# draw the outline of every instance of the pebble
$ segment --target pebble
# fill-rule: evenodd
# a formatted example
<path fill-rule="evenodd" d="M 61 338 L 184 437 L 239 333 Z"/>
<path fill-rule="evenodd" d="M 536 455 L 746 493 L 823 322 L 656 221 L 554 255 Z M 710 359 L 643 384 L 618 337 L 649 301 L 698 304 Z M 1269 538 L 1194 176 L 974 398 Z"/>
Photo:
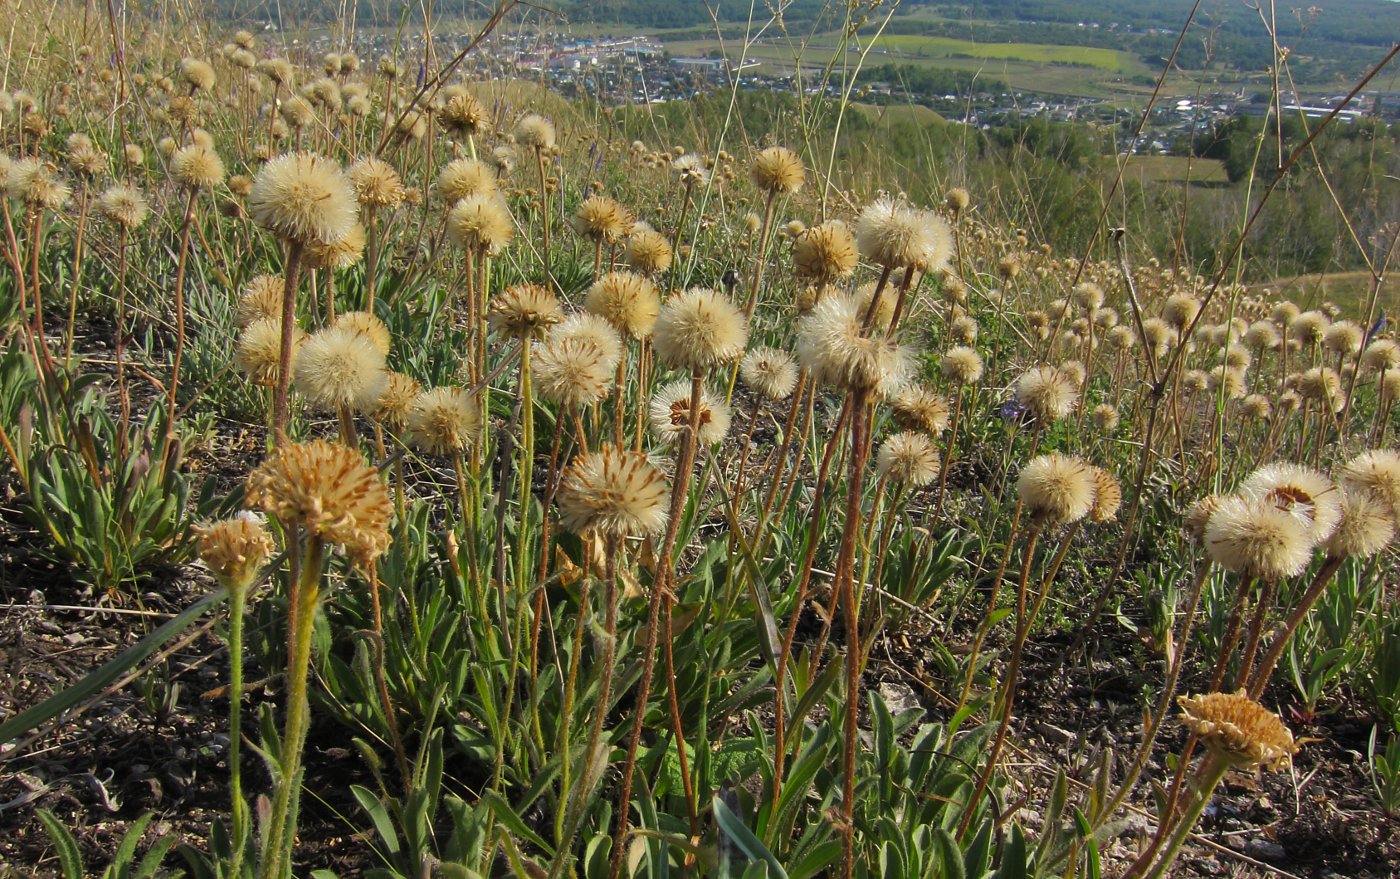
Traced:
<path fill-rule="evenodd" d="M 1258 860 L 1269 861 L 1284 861 L 1287 857 L 1287 853 L 1284 847 L 1276 843 L 1256 837 L 1249 840 L 1244 847 L 1245 854 Z"/>

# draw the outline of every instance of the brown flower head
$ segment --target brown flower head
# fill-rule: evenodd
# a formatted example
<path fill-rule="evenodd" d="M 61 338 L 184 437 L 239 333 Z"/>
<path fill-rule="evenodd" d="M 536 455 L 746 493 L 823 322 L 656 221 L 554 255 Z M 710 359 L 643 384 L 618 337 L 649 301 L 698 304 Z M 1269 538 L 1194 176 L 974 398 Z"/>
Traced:
<path fill-rule="evenodd" d="M 1177 701 L 1182 710 L 1180 717 L 1183 723 L 1209 751 L 1226 759 L 1239 768 L 1267 767 L 1273 769 L 1286 762 L 1299 750 L 1292 734 L 1279 717 L 1248 697 L 1241 690 L 1233 694 L 1217 693 L 1178 696 Z"/>
<path fill-rule="evenodd" d="M 344 547 L 351 558 L 362 565 L 372 561 L 386 550 L 391 541 L 388 527 L 394 507 L 377 471 L 364 463 L 358 452 L 342 445 L 317 440 L 307 443 L 292 443 L 278 447 L 249 475 L 244 503 L 279 518 L 284 524 L 295 524 L 324 541 Z"/>

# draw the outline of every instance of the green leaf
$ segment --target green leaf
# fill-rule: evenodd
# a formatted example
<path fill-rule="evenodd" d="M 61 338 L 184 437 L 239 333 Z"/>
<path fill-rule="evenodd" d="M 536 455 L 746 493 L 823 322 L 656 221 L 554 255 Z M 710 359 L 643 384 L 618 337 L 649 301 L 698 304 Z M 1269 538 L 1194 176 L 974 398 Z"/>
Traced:
<path fill-rule="evenodd" d="M 716 794 L 712 800 L 712 808 L 719 828 L 750 860 L 765 863 L 769 870 L 768 874 L 778 879 L 787 879 L 787 875 L 776 857 L 727 806 L 720 795 Z"/>
<path fill-rule="evenodd" d="M 547 857 L 553 857 L 554 848 L 535 832 L 527 827 L 523 820 L 500 795 L 494 792 L 487 792 L 483 798 L 483 802 L 503 825 L 515 835 L 528 841 L 545 853 Z"/>
<path fill-rule="evenodd" d="M 60 821 L 49 810 L 39 809 L 36 813 L 56 849 L 64 879 L 83 879 L 84 871 L 83 862 L 74 837 Z"/>
<path fill-rule="evenodd" d="M 401 845 L 391 817 L 386 807 L 375 793 L 360 785 L 352 784 L 349 788 L 362 809 L 366 812 L 383 842 L 391 858 L 397 856 L 401 850 Z"/>

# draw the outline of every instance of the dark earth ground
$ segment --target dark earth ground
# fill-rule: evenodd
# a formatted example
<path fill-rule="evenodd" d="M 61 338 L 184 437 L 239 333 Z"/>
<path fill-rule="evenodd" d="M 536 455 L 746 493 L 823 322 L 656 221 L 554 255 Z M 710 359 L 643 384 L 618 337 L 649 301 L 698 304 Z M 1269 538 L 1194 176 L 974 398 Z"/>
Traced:
<path fill-rule="evenodd" d="M 220 630 L 210 630 L 161 661 L 161 674 L 148 674 L 22 745 L 0 748 L 0 878 L 59 875 L 56 855 L 34 812 L 48 808 L 74 833 L 90 866 L 104 867 L 129 823 L 147 810 L 156 813 L 141 847 L 168 833 L 202 848 L 213 819 L 227 815 L 227 749 L 226 652 Z M 1290 693 L 1277 689 L 1264 702 L 1279 707 L 1303 746 L 1291 771 L 1231 774 L 1222 786 L 1173 875 L 1198 877 L 1293 876 L 1303 879 L 1378 879 L 1400 875 L 1399 816 L 1383 816 L 1372 791 L 1365 757 L 1371 722 L 1360 704 L 1344 697 L 1310 720 L 1289 715 Z M 41 539 L 18 512 L 13 479 L 0 478 L 0 719 L 37 703 L 81 678 L 209 590 L 211 584 L 194 568 L 156 573 L 143 584 L 141 601 L 114 608 L 106 598 L 85 593 L 66 572 L 43 558 Z M 1134 639 L 1108 622 L 1095 655 L 1066 665 L 1068 638 L 1046 634 L 1028 646 L 1014 732 L 1012 787 L 1001 793 L 1001 802 L 1014 804 L 1028 792 L 1039 803 L 1058 766 L 1091 767 L 1099 749 L 1110 746 L 1126 763 L 1141 728 L 1140 682 L 1157 679 L 1160 663 Z M 356 833 L 368 824 L 346 788 L 354 781 L 375 788 L 374 778 L 345 746 L 345 729 L 322 723 L 310 735 L 297 872 L 326 867 L 351 877 L 376 864 L 369 839 Z M 957 684 L 940 681 L 937 667 L 918 645 L 934 635 L 953 645 L 968 639 L 916 618 L 877 645 L 864 679 L 895 707 L 922 706 L 933 720 L 946 719 Z M 260 453 L 262 433 L 240 428 L 222 432 L 219 450 L 191 451 L 190 469 L 215 470 L 229 486 L 246 474 Z M 1148 808 L 1104 858 L 1105 876 L 1120 873 L 1149 827 Z M 1184 736 L 1177 724 L 1168 721 L 1146 778 L 1162 778 L 1162 758 L 1179 750 Z M 256 756 L 244 747 L 244 791 L 266 792 L 269 782 Z M 256 723 L 256 704 L 280 696 L 276 681 L 262 683 L 247 699 L 245 729 Z M 1032 832 L 1039 828 L 1040 815 L 1027 809 L 1016 815 Z M 167 867 L 184 866 L 172 852 Z"/>

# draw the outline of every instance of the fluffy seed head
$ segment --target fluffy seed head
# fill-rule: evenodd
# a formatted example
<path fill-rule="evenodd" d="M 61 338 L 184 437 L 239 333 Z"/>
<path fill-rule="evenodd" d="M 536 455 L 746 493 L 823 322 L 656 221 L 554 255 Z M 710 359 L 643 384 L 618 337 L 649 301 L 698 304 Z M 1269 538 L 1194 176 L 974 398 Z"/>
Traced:
<path fill-rule="evenodd" d="M 366 231 L 362 223 L 356 221 L 345 236 L 330 242 L 313 242 L 308 245 L 305 253 L 306 265 L 313 268 L 345 269 L 359 263 L 363 256 L 367 241 Z"/>
<path fill-rule="evenodd" d="M 1392 402 L 1400 398 L 1400 369 L 1390 368 L 1381 373 L 1379 381 L 1379 392 L 1382 402 Z"/>
<path fill-rule="evenodd" d="M 970 203 L 970 194 L 966 189 L 959 187 L 950 189 L 946 194 L 945 199 L 945 205 L 948 211 L 955 216 L 960 214 L 967 209 Z"/>
<path fill-rule="evenodd" d="M 300 130 L 309 126 L 315 121 L 316 117 L 315 109 L 311 103 L 300 95 L 291 95 L 281 101 L 278 110 L 281 119 L 286 125 L 295 130 Z"/>
<path fill-rule="evenodd" d="M 1369 557 L 1381 551 L 1393 540 L 1396 530 L 1396 522 L 1393 509 L 1372 493 L 1363 491 L 1345 491 L 1341 493 L 1340 522 L 1332 535 L 1323 546 L 1331 558 L 1360 557 Z"/>
<path fill-rule="evenodd" d="M 328 543 L 341 545 L 357 564 L 364 565 L 381 555 L 391 542 L 388 526 L 393 513 L 393 505 L 377 471 L 364 463 L 358 452 L 345 446 L 318 440 L 308 443 L 293 443 L 278 447 L 250 474 L 245 493 L 245 504 L 279 518 L 284 524 L 296 524 Z"/>
<path fill-rule="evenodd" d="M 652 343 L 660 362 L 673 368 L 703 372 L 720 365 L 736 361 L 743 355 L 748 333 L 746 321 L 742 313 L 724 293 L 705 288 L 693 288 L 689 291 L 669 297 L 661 306 L 652 333 Z"/>
<path fill-rule="evenodd" d="M 480 101 L 462 87 L 455 87 L 450 92 L 440 114 L 442 121 L 447 128 L 459 136 L 471 135 L 479 131 L 486 119 L 486 113 Z"/>
<path fill-rule="evenodd" d="M 410 442 L 426 453 L 443 456 L 449 456 L 460 452 L 475 440 L 482 427 L 481 415 L 475 397 L 463 388 L 445 386 L 422 391 L 408 412 L 407 423 Z"/>
<path fill-rule="evenodd" d="M 1389 339 L 1377 339 L 1367 346 L 1360 359 L 1360 365 L 1365 369 L 1381 372 L 1400 366 L 1400 345 Z"/>
<path fill-rule="evenodd" d="M 608 370 L 615 370 L 621 359 L 623 351 L 623 341 L 618 331 L 604 318 L 588 312 L 571 314 L 553 327 L 549 334 L 550 342 L 569 339 L 586 342 L 597 347 L 604 358 L 603 362 Z"/>
<path fill-rule="evenodd" d="M 912 431 L 904 431 L 891 435 L 880 447 L 877 453 L 876 464 L 877 473 L 895 483 L 912 487 L 922 487 L 930 484 L 938 477 L 940 470 L 940 458 L 928 434 Z"/>
<path fill-rule="evenodd" d="M 230 518 L 213 522 L 197 529 L 199 556 L 218 582 L 232 591 L 247 589 L 273 550 L 272 538 L 259 520 L 253 515 L 245 513 Z"/>
<path fill-rule="evenodd" d="M 605 445 L 599 450 L 576 457 L 562 476 L 556 498 L 561 524 L 568 531 L 582 535 L 594 534 L 615 538 L 654 535 L 664 529 L 667 519 L 666 505 L 669 491 L 664 475 L 646 459 L 645 454 Z"/>
<path fill-rule="evenodd" d="M 863 310 L 857 297 L 832 291 L 825 295 L 798 323 L 797 359 L 812 374 L 814 381 L 848 389 L 865 388 L 885 397 L 895 395 L 910 379 L 912 354 L 881 332 L 866 336 L 863 331 Z"/>
<path fill-rule="evenodd" d="M 1072 294 L 1075 302 L 1079 307 L 1091 313 L 1103 305 L 1105 294 L 1101 287 L 1095 283 L 1086 281 L 1079 284 L 1075 287 Z"/>
<path fill-rule="evenodd" d="M 256 174 L 248 201 L 248 209 L 253 220 L 280 238 L 302 244 L 335 242 L 351 233 L 357 219 L 357 201 L 353 185 L 335 161 L 309 153 L 291 153 L 276 157 L 263 166 Z"/>
<path fill-rule="evenodd" d="M 1207 525 L 1211 516 L 1219 506 L 1224 497 L 1217 494 L 1208 494 L 1195 502 L 1188 509 L 1183 522 L 1183 527 L 1186 535 L 1192 543 L 1201 544 L 1205 542 Z"/>
<path fill-rule="evenodd" d="M 1272 413 L 1272 404 L 1266 396 L 1258 394 L 1252 394 L 1245 397 L 1241 403 L 1241 413 L 1247 418 L 1253 420 L 1263 420 L 1269 418 Z"/>
<path fill-rule="evenodd" d="M 785 399 L 793 393 L 797 382 L 798 374 L 796 363 L 791 355 L 779 349 L 768 347 L 757 347 L 750 350 L 740 362 L 739 375 L 744 384 L 768 400 L 775 401 Z"/>
<path fill-rule="evenodd" d="M 1078 388 L 1062 370 L 1051 366 L 1041 365 L 1030 369 L 1018 379 L 1015 388 L 1015 400 L 1026 408 L 1035 419 L 1048 423 L 1062 419 L 1072 412 L 1078 401 Z"/>
<path fill-rule="evenodd" d="M 1326 540 L 1336 528 L 1341 516 L 1341 492 L 1332 480 L 1312 469 L 1291 463 L 1275 463 L 1257 469 L 1242 482 L 1239 492 L 1244 497 L 1269 503 L 1299 519 L 1314 544 Z"/>
<path fill-rule="evenodd" d="M 1017 480 L 1017 493 L 1028 512 L 1044 527 L 1056 527 L 1073 523 L 1088 515 L 1094 505 L 1096 485 L 1094 468 L 1077 457 L 1052 453 L 1036 457 L 1023 468 Z"/>
<path fill-rule="evenodd" d="M 1301 314 L 1299 307 L 1290 301 L 1280 301 L 1273 306 L 1270 315 L 1270 319 L 1282 329 L 1290 326 L 1292 321 Z"/>
<path fill-rule="evenodd" d="M 1348 461 L 1339 473 L 1339 480 L 1347 491 L 1354 492 L 1366 492 L 1372 494 L 1391 508 L 1397 521 L 1400 521 L 1400 455 L 1389 449 L 1375 449 L 1360 454 Z"/>
<path fill-rule="evenodd" d="M 376 316 L 366 311 L 348 311 L 337 315 L 333 327 L 348 330 L 365 337 L 382 356 L 387 356 L 390 352 L 392 344 L 392 336 L 386 324 Z"/>
<path fill-rule="evenodd" d="M 866 258 L 879 265 L 890 268 L 913 267 L 930 272 L 946 266 L 952 249 L 951 231 L 946 221 L 934 214 L 886 199 L 881 199 L 863 209 L 857 222 L 856 235 L 860 251 Z"/>
<path fill-rule="evenodd" d="M 507 288 L 492 299 L 488 308 L 488 323 L 497 333 L 523 339 L 527 336 L 538 339 L 543 339 L 550 327 L 563 319 L 562 309 L 556 296 L 543 286 L 534 284 L 517 284 Z"/>
<path fill-rule="evenodd" d="M 280 322 L 285 288 L 283 279 L 279 276 L 265 274 L 254 277 L 243 286 L 235 317 L 236 324 L 241 328 L 249 326 L 258 320 L 269 319 Z"/>
<path fill-rule="evenodd" d="M 654 436 L 663 443 L 678 443 L 690 423 L 691 380 L 679 379 L 662 386 L 654 393 L 649 408 L 649 418 Z M 723 440 L 730 427 L 731 415 L 729 407 L 722 398 L 710 393 L 709 388 L 702 388 L 698 416 L 696 440 L 703 446 L 713 445 Z"/>
<path fill-rule="evenodd" d="M 764 192 L 778 194 L 789 194 L 798 191 L 805 183 L 805 168 L 801 158 L 793 151 L 785 147 L 773 146 L 759 152 L 753 162 L 752 173 L 755 184 Z"/>
<path fill-rule="evenodd" d="M 1334 354 L 1343 355 L 1351 355 L 1360 351 L 1365 335 L 1363 329 L 1353 322 L 1344 320 L 1331 324 L 1323 334 L 1323 345 Z"/>
<path fill-rule="evenodd" d="M 1312 345 L 1321 341 L 1330 323 L 1326 315 L 1319 311 L 1302 312 L 1292 319 L 1289 325 L 1290 337 L 1298 340 L 1306 345 Z"/>
<path fill-rule="evenodd" d="M 35 209 L 57 211 L 66 204 L 71 194 L 71 188 L 57 176 L 51 164 L 33 159 L 24 159 L 10 163 L 7 186 L 8 194 Z"/>
<path fill-rule="evenodd" d="M 235 359 L 239 367 L 255 385 L 270 387 L 277 384 L 280 369 L 281 323 L 279 317 L 257 319 L 243 329 L 238 337 L 235 349 Z M 293 368 L 301 347 L 307 339 L 307 334 L 298 327 L 294 331 L 292 352 L 293 356 Z"/>
<path fill-rule="evenodd" d="M 182 59 L 179 65 L 179 72 L 181 77 L 193 90 L 211 91 L 214 87 L 216 82 L 215 72 L 207 62 L 190 57 Z"/>
<path fill-rule="evenodd" d="M 436 180 L 435 189 L 441 199 L 448 205 L 454 205 L 460 200 L 475 195 L 492 196 L 498 191 L 497 177 L 494 168 L 483 161 L 467 158 L 460 158 L 450 162 L 441 169 Z"/>
<path fill-rule="evenodd" d="M 673 259 L 672 248 L 663 234 L 650 229 L 642 229 L 633 232 L 628 240 L 626 252 L 626 258 L 629 265 L 639 272 L 651 275 L 661 274 L 669 269 Z"/>
<path fill-rule="evenodd" d="M 387 379 L 384 356 L 369 338 L 352 329 L 338 326 L 321 330 L 312 335 L 301 348 L 296 359 L 293 376 L 295 386 L 313 408 L 328 411 L 336 411 L 343 406 L 357 412 L 370 412 L 377 404 Z"/>
<path fill-rule="evenodd" d="M 422 391 L 421 385 L 410 376 L 392 371 L 387 373 L 386 382 L 377 406 L 368 415 L 395 434 L 402 434 L 406 431 L 410 414 Z"/>
<path fill-rule="evenodd" d="M 1122 497 L 1121 484 L 1117 477 L 1104 468 L 1092 467 L 1095 487 L 1094 499 L 1089 514 L 1090 519 L 1097 524 L 1114 520 L 1121 505 Z"/>
<path fill-rule="evenodd" d="M 1299 748 L 1291 732 L 1277 716 L 1250 698 L 1241 690 L 1234 694 L 1216 693 L 1177 696 L 1177 701 L 1182 710 L 1180 718 L 1184 726 L 1197 736 L 1205 748 L 1241 768 L 1265 767 L 1274 768 L 1289 761 Z"/>
<path fill-rule="evenodd" d="M 192 188 L 212 188 L 223 182 L 226 174 L 224 163 L 213 149 L 199 144 L 191 144 L 180 149 L 171 157 L 170 172 L 172 179 L 181 186 Z"/>
<path fill-rule="evenodd" d="M 478 251 L 491 256 L 497 255 L 514 237 L 515 228 L 508 206 L 499 194 L 487 195 L 474 195 L 457 202 L 447 216 L 447 231 L 452 240 L 464 249 Z"/>
<path fill-rule="evenodd" d="M 293 69 L 290 63 L 284 59 L 275 57 L 261 60 L 256 64 L 256 69 L 270 81 L 284 89 L 290 87 L 293 80 Z"/>
<path fill-rule="evenodd" d="M 592 285 L 586 294 L 585 307 L 589 312 L 605 319 L 621 333 L 635 339 L 640 339 L 652 334 L 661 307 L 655 286 L 644 276 L 631 272 L 608 272 Z"/>
<path fill-rule="evenodd" d="M 1201 305 L 1199 300 L 1187 293 L 1176 293 L 1168 298 L 1163 309 L 1163 317 L 1171 327 L 1180 331 L 1193 322 L 1200 311 Z"/>
<path fill-rule="evenodd" d="M 572 226 L 578 234 L 594 242 L 611 246 L 620 242 L 628 235 L 635 221 L 630 211 L 613 199 L 605 196 L 594 195 L 587 198 L 579 205 L 572 219 Z"/>
<path fill-rule="evenodd" d="M 1311 558 L 1313 545 L 1303 521 L 1269 501 L 1232 496 L 1221 499 L 1207 521 L 1205 532 L 1205 544 L 1212 559 L 1226 569 L 1246 577 L 1256 577 L 1269 581 L 1295 576 L 1305 570 Z"/>
<path fill-rule="evenodd" d="M 351 166 L 348 173 L 356 192 L 359 203 L 362 207 L 382 207 L 393 209 L 403 202 L 404 194 L 404 187 L 401 177 L 392 166 L 380 159 L 372 156 L 360 160 Z"/>
<path fill-rule="evenodd" d="M 983 360 L 974 348 L 964 346 L 957 346 L 947 350 L 944 354 L 940 366 L 941 375 L 953 385 L 960 386 L 974 384 L 981 380 L 984 372 Z"/>
<path fill-rule="evenodd" d="M 896 424 L 906 430 L 920 431 L 935 437 L 943 433 L 948 427 L 951 412 L 947 400 L 940 394 L 921 384 L 911 383 L 895 395 L 892 401 L 892 411 Z"/>
<path fill-rule="evenodd" d="M 518 121 L 514 131 L 515 141 L 523 146 L 537 150 L 546 150 L 551 149 L 555 146 L 556 138 L 555 126 L 548 120 L 537 114 L 528 114 Z"/>
<path fill-rule="evenodd" d="M 140 227 L 149 215 L 149 207 L 144 197 L 139 190 L 129 186 L 119 184 L 110 187 L 102 193 L 98 200 L 98 210 L 105 219 L 130 231 Z"/>
<path fill-rule="evenodd" d="M 611 365 L 607 355 L 596 343 L 576 336 L 552 337 L 547 343 L 532 353 L 533 380 L 542 398 L 568 408 L 578 409 L 603 399 L 609 393 L 614 377 L 615 359 Z"/>
<path fill-rule="evenodd" d="M 1103 403 L 1094 407 L 1090 414 L 1096 427 L 1102 432 L 1107 433 L 1114 432 L 1120 421 L 1120 414 L 1117 408 L 1111 404 Z"/>
<path fill-rule="evenodd" d="M 793 241 L 793 269 L 798 277 L 811 279 L 819 283 L 827 283 L 849 276 L 855 269 L 858 259 L 858 253 L 855 238 L 845 223 L 839 220 L 830 220 L 808 228 Z"/>
<path fill-rule="evenodd" d="M 1330 411 L 1337 412 L 1346 404 L 1342 391 L 1341 380 L 1336 371 L 1328 367 L 1314 367 L 1304 372 L 1299 378 L 1297 384 L 1297 391 L 1304 400 L 1326 406 Z"/>

